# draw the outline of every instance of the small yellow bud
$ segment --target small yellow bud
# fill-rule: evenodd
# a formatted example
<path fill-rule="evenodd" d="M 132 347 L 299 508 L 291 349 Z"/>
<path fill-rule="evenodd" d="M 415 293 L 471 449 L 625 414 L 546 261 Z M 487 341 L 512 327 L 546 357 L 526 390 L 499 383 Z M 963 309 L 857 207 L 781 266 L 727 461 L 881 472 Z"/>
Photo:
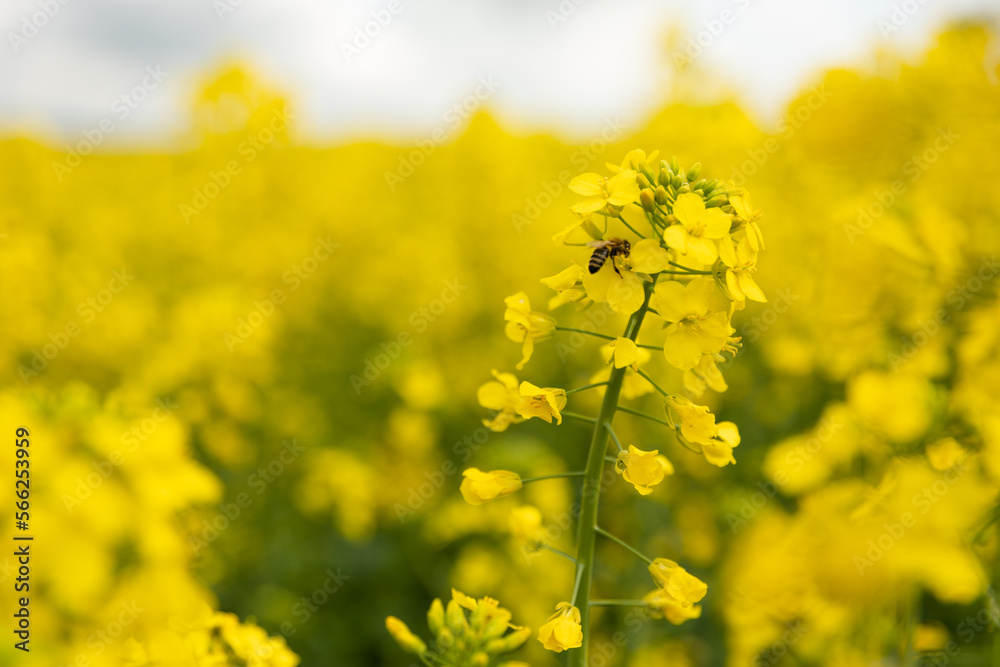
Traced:
<path fill-rule="evenodd" d="M 668 200 L 668 195 L 665 188 L 661 185 L 656 188 L 655 193 L 655 199 L 656 203 L 662 206 L 666 204 Z"/>
<path fill-rule="evenodd" d="M 652 182 L 644 173 L 639 173 L 637 176 L 637 181 L 641 189 L 642 188 L 652 188 Z"/>
<path fill-rule="evenodd" d="M 472 667 L 487 667 L 489 663 L 489 656 L 486 652 L 482 651 L 478 651 L 472 656 L 471 663 Z"/>
<path fill-rule="evenodd" d="M 406 625 L 396 617 L 390 616 L 385 621 L 386 627 L 390 634 L 403 650 L 407 652 L 419 655 L 427 651 L 427 645 L 418 637 L 412 633 Z"/>
<path fill-rule="evenodd" d="M 677 174 L 680 172 L 680 168 L 678 159 L 676 156 L 672 156 L 669 163 L 670 169 L 673 174 Z"/>
<path fill-rule="evenodd" d="M 603 239 L 603 232 L 589 217 L 581 223 L 581 227 L 592 239 L 599 240 Z"/>
<path fill-rule="evenodd" d="M 446 612 L 446 618 L 447 626 L 457 637 L 465 634 L 469 627 L 468 622 L 460 605 L 454 599 L 448 602 Z"/>
<path fill-rule="evenodd" d="M 486 650 L 490 653 L 495 655 L 514 651 L 521 647 L 530 637 L 532 633 L 531 627 L 521 627 L 503 637 L 490 640 L 486 645 Z"/>
<path fill-rule="evenodd" d="M 656 178 L 649 164 L 645 162 L 640 162 L 638 166 L 638 170 L 641 177 L 645 178 L 648 183 L 656 183 Z M 648 185 L 645 187 L 649 187 Z"/>
<path fill-rule="evenodd" d="M 654 211 L 656 203 L 653 190 L 648 187 L 645 188 L 640 191 L 640 202 L 643 208 L 649 211 Z"/>
<path fill-rule="evenodd" d="M 688 181 L 693 181 L 698 178 L 702 168 L 702 164 L 700 162 L 696 162 L 688 171 L 686 176 Z"/>
<path fill-rule="evenodd" d="M 446 650 L 455 645 L 455 637 L 451 630 L 447 627 L 443 627 L 437 634 L 437 645 L 442 649 Z"/>
<path fill-rule="evenodd" d="M 728 199 L 727 195 L 723 194 L 714 196 L 708 200 L 705 204 L 706 208 L 717 207 L 726 205 L 728 203 Z"/>
<path fill-rule="evenodd" d="M 432 634 L 437 635 L 444 626 L 445 620 L 444 608 L 441 600 L 436 598 L 432 603 L 428 611 L 428 625 Z"/>
<path fill-rule="evenodd" d="M 484 503 L 516 492 L 523 486 L 518 474 L 510 471 L 500 470 L 484 472 L 474 468 L 470 468 L 463 471 L 463 481 L 460 487 L 460 491 L 464 499 L 472 505 L 480 505 Z"/>

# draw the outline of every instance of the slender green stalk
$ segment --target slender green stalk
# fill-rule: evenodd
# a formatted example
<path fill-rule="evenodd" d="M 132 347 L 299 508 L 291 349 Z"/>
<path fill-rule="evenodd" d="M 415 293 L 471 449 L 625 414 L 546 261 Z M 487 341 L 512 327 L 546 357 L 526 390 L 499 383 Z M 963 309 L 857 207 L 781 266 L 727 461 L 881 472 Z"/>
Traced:
<path fill-rule="evenodd" d="M 557 478 L 562 478 L 578 476 L 583 476 L 586 471 L 575 471 L 573 472 L 558 473 L 534 477 L 521 479 L 522 484 L 543 480 Z"/>
<path fill-rule="evenodd" d="M 624 541 L 598 526 L 599 527 L 595 527 L 596 532 L 605 537 L 615 542 L 629 551 L 648 564 L 653 564 L 652 560 Z"/>
<path fill-rule="evenodd" d="M 580 611 L 584 639 L 582 648 L 570 650 L 569 667 L 586 667 L 588 663 L 588 648 L 590 613 L 590 596 L 592 584 L 598 510 L 605 455 L 609 436 L 602 424 L 612 422 L 617 408 L 626 369 L 612 368 L 608 386 L 593 430 L 582 489 L 581 510 L 577 543 L 577 561 L 581 567 L 582 583 L 574 593 L 573 603 Z M 624 336 L 632 341 L 636 340 L 649 304 L 653 283 L 645 285 L 645 299 L 640 309 L 631 315 L 625 329 Z"/>
<path fill-rule="evenodd" d="M 567 395 L 593 388 L 602 386 L 606 386 L 609 382 L 598 382 L 571 389 L 566 391 Z"/>
<path fill-rule="evenodd" d="M 645 372 L 639 368 L 638 373 L 652 385 L 661 395 L 665 397 L 670 394 L 664 390 Z"/>
<path fill-rule="evenodd" d="M 576 559 L 570 555 L 556 548 L 544 543 L 539 543 L 540 547 L 545 549 L 566 559 L 575 564 L 577 563 Z"/>
<path fill-rule="evenodd" d="M 668 421 L 643 412 L 634 410 L 623 406 L 618 406 L 620 411 L 642 417 L 649 420 L 669 426 L 673 429 L 673 425 Z"/>
<path fill-rule="evenodd" d="M 574 413 L 575 412 L 562 411 L 561 414 L 564 417 L 593 424 L 597 423 L 597 419 Z"/>
<path fill-rule="evenodd" d="M 617 340 L 614 336 L 607 335 L 592 331 L 587 331 L 585 330 L 557 325 L 555 329 L 559 331 L 565 331 L 584 334 L 608 340 Z"/>
<path fill-rule="evenodd" d="M 646 239 L 646 236 L 639 232 L 626 221 L 620 213 L 616 216 L 619 221 L 624 225 L 637 236 L 642 239 Z"/>
<path fill-rule="evenodd" d="M 611 422 L 605 422 L 604 425 L 618 449 L 620 451 L 624 450 L 619 440 L 610 423 Z"/>

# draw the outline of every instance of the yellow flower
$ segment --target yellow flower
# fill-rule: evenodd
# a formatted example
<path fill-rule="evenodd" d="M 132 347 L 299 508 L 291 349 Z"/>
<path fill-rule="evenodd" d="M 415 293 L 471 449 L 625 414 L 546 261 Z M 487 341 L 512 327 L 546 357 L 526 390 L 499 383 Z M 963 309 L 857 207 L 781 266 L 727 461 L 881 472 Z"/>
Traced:
<path fill-rule="evenodd" d="M 948 470 L 957 464 L 962 462 L 966 458 L 967 452 L 954 438 L 947 437 L 930 444 L 926 445 L 926 455 L 932 467 L 936 470 L 943 471 Z"/>
<path fill-rule="evenodd" d="M 570 190 L 587 198 L 574 205 L 571 210 L 577 213 L 585 214 L 594 212 L 604 208 L 608 205 L 622 207 L 638 200 L 640 189 L 636 181 L 637 172 L 631 169 L 621 171 L 610 178 L 594 173 L 585 173 L 574 178 L 569 185 Z"/>
<path fill-rule="evenodd" d="M 620 166 L 609 163 L 606 163 L 606 167 L 611 171 L 617 173 L 624 170 L 629 169 L 637 170 L 640 164 L 644 162 L 651 165 L 659 154 L 659 150 L 655 150 L 647 157 L 643 149 L 633 149 L 626 154 Z"/>
<path fill-rule="evenodd" d="M 630 445 L 628 451 L 620 451 L 616 464 L 616 470 L 628 482 L 632 484 L 641 495 L 649 495 L 652 491 L 652 487 L 657 485 L 663 480 L 665 475 L 673 473 L 673 466 L 666 457 L 658 456 L 658 450 L 647 452 Z"/>
<path fill-rule="evenodd" d="M 750 236 L 746 235 L 734 246 L 730 238 L 722 239 L 719 244 L 720 257 L 727 268 L 725 272 L 726 286 L 732 299 L 741 307 L 747 298 L 759 302 L 767 302 L 766 296 L 753 279 L 753 275 L 756 271 L 757 251 L 752 248 Z"/>
<path fill-rule="evenodd" d="M 729 197 L 729 202 L 733 207 L 737 217 L 736 220 L 737 224 L 732 231 L 735 233 L 741 225 L 746 227 L 746 234 L 749 239 L 750 244 L 754 251 L 758 252 L 764 248 L 764 244 L 762 234 L 756 220 L 760 218 L 761 214 L 759 209 L 754 210 L 750 203 L 748 196 L 744 190 L 741 194 L 735 195 Z"/>
<path fill-rule="evenodd" d="M 522 488 L 522 483 L 518 474 L 510 471 L 498 470 L 487 472 L 480 471 L 476 468 L 470 468 L 463 471 L 463 481 L 460 487 L 460 491 L 464 499 L 472 505 L 479 505 L 497 498 L 512 494 Z"/>
<path fill-rule="evenodd" d="M 529 382 L 525 381 L 520 384 L 520 399 L 515 407 L 516 412 L 525 419 L 537 417 L 551 423 L 554 416 L 558 425 L 562 423 L 561 410 L 568 404 L 565 390 L 557 388 L 541 388 Z"/>
<path fill-rule="evenodd" d="M 419 655 L 426 652 L 427 647 L 423 640 L 422 640 L 411 632 L 404 622 L 393 616 L 388 616 L 385 621 L 386 627 L 390 634 L 403 650 L 407 652 Z"/>
<path fill-rule="evenodd" d="M 641 273 L 655 274 L 670 268 L 670 257 L 668 251 L 661 246 L 658 242 L 652 239 L 645 239 L 632 245 L 628 259 L 630 265 L 633 271 Z"/>
<path fill-rule="evenodd" d="M 635 370 L 638 368 L 639 354 L 639 349 L 635 342 L 627 338 L 618 338 L 600 349 L 605 359 L 605 363 L 613 363 L 616 369 L 631 367 Z"/>
<path fill-rule="evenodd" d="M 565 303 L 577 302 L 586 297 L 586 292 L 581 288 L 581 281 L 585 273 L 584 267 L 575 264 L 555 275 L 540 280 L 543 284 L 558 292 L 558 295 L 550 299 L 547 307 L 552 310 Z"/>
<path fill-rule="evenodd" d="M 624 315 L 630 315 L 638 310 L 645 301 L 645 292 L 642 280 L 625 264 L 619 264 L 617 273 L 612 260 L 608 260 L 598 272 L 593 274 L 585 272 L 582 278 L 582 283 L 588 297 L 596 302 L 601 303 L 607 302 L 614 311 Z"/>
<path fill-rule="evenodd" d="M 700 617 L 702 610 L 701 605 L 684 605 L 679 603 L 662 589 L 658 589 L 646 595 L 644 600 L 655 615 L 661 615 L 674 625 L 679 625 L 686 621 Z"/>
<path fill-rule="evenodd" d="M 715 391 L 721 393 L 726 391 L 728 387 L 722 374 L 717 365 L 717 359 L 715 355 L 704 354 L 696 367 L 683 371 L 683 381 L 685 389 L 690 393 L 696 396 L 702 395 L 707 387 Z"/>
<path fill-rule="evenodd" d="M 708 443 L 701 443 L 702 453 L 708 462 L 719 467 L 723 467 L 727 465 L 736 463 L 733 453 L 733 449 L 740 444 L 740 436 L 736 424 L 732 422 L 722 422 L 717 425 L 718 434 Z"/>
<path fill-rule="evenodd" d="M 682 255 L 691 255 L 698 261 L 706 265 L 714 263 L 718 255 L 715 239 L 721 239 L 728 235 L 731 225 L 731 217 L 718 207 L 706 208 L 704 201 L 700 195 L 693 193 L 685 193 L 678 196 L 672 211 L 681 224 L 669 226 L 663 233 L 663 240 Z"/>
<path fill-rule="evenodd" d="M 665 402 L 665 406 L 668 418 L 680 431 L 680 436 L 689 443 L 701 445 L 709 445 L 718 434 L 718 427 L 715 423 L 715 417 L 707 407 L 696 405 L 688 399 L 678 396 L 668 396 Z"/>
<path fill-rule="evenodd" d="M 543 517 L 541 511 L 533 505 L 522 505 L 511 511 L 508 521 L 509 528 L 512 536 L 519 541 L 528 543 L 529 546 L 536 545 L 541 541 Z"/>
<path fill-rule="evenodd" d="M 495 369 L 491 371 L 496 380 L 485 383 L 477 390 L 477 398 L 480 406 L 499 412 L 492 420 L 483 419 L 483 423 L 486 427 L 495 432 L 501 432 L 506 430 L 510 424 L 519 423 L 524 420 L 516 414 L 515 406 L 520 399 L 517 377 L 510 373 L 499 373 Z"/>
<path fill-rule="evenodd" d="M 657 558 L 649 565 L 648 569 L 657 585 L 675 600 L 683 604 L 692 604 L 701 601 L 707 593 L 707 585 L 699 579 L 689 573 L 675 562 L 664 558 Z"/>
<path fill-rule="evenodd" d="M 700 364 L 703 354 L 716 354 L 725 349 L 729 337 L 734 331 L 730 325 L 728 314 L 724 312 L 710 312 L 710 301 L 716 294 L 715 282 L 706 276 L 693 280 L 685 286 L 676 281 L 670 281 L 657 285 L 650 303 L 664 320 L 671 323 L 665 330 L 664 355 L 669 363 L 680 370 L 688 370 Z"/>
<path fill-rule="evenodd" d="M 546 314 L 531 310 L 530 302 L 525 292 L 520 292 L 505 299 L 507 307 L 504 317 L 506 321 L 505 333 L 510 340 L 523 343 L 522 352 L 523 358 L 515 367 L 520 370 L 532 355 L 535 340 L 543 340 L 552 336 L 555 330 L 555 320 Z"/>
<path fill-rule="evenodd" d="M 575 648 L 582 646 L 583 636 L 581 625 L 581 615 L 579 609 L 567 602 L 561 602 L 556 607 L 556 611 L 540 629 L 538 639 L 546 649 L 559 653 L 566 649 Z"/>

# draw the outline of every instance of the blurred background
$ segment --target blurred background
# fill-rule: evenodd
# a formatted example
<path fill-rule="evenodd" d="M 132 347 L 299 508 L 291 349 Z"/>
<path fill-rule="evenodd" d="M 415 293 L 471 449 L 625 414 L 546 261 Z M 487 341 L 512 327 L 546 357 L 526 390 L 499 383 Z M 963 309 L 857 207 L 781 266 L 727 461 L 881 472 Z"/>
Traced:
<path fill-rule="evenodd" d="M 506 527 L 513 508 L 537 505 L 556 546 L 573 549 L 566 516 L 575 488 L 563 479 L 532 485 L 510 498 L 473 508 L 458 494 L 461 467 L 512 469 L 526 476 L 581 468 L 589 435 L 581 425 L 530 422 L 500 434 L 485 430 L 475 392 L 493 370 L 512 371 L 521 350 L 503 335 L 503 298 L 524 289 L 538 310 L 552 294 L 538 282 L 587 253 L 550 242 L 572 219 L 571 177 L 619 163 L 630 148 L 653 149 L 749 190 L 766 242 L 756 277 L 770 301 L 751 305 L 733 320 L 744 349 L 723 371 L 730 390 L 698 399 L 742 431 L 736 466 L 715 469 L 655 424 L 625 422 L 621 431 L 672 458 L 678 472 L 646 499 L 617 481 L 602 500 L 602 523 L 632 536 L 644 551 L 677 560 L 710 585 L 702 618 L 684 624 L 632 623 L 616 610 L 595 614 L 597 644 L 623 629 L 628 641 L 593 658 L 627 666 L 985 664 L 997 659 L 997 494 L 1000 489 L 1000 305 L 996 295 L 1000 236 L 1000 53 L 995 2 L 725 0 L 687 5 L 643 0 L 322 3 L 11 0 L 0 9 L 0 328 L 0 417 L 4 430 L 26 425 L 32 433 L 32 654 L 0 644 L 0 663 L 20 665 L 410 665 L 384 628 L 390 613 L 424 636 L 426 607 L 451 589 L 498 598 L 520 624 L 537 628 L 572 590 L 572 573 L 557 558 L 526 556 Z M 596 342 L 562 355 L 547 341 L 519 376 L 542 386 L 579 387 L 603 367 Z M 648 574 L 614 544 L 600 544 L 596 588 L 604 598 L 639 596 L 648 589 Z M 533 639 L 515 656 L 537 667 L 562 663 Z M 4 609 L 14 609 L 15 558 L 0 557 Z M 570 325 L 586 318 L 566 305 L 553 314 Z M 598 398 L 579 396 L 570 409 L 589 414 Z M 13 478 L 14 455 L 0 461 L 4 479 Z"/>

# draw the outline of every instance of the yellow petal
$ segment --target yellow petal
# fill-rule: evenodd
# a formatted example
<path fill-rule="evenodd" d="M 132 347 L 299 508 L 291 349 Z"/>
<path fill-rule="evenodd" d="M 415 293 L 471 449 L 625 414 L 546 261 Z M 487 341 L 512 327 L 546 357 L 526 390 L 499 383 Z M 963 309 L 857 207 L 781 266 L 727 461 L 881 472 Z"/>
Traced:
<path fill-rule="evenodd" d="M 573 192 L 580 195 L 591 197 L 602 195 L 602 189 L 601 185 L 603 177 L 595 173 L 586 173 L 573 178 L 568 187 Z"/>
<path fill-rule="evenodd" d="M 654 240 L 650 239 L 645 239 L 632 246 L 629 256 L 629 261 L 634 271 L 642 273 L 654 274 L 667 269 L 670 265 L 669 253 Z"/>
<path fill-rule="evenodd" d="M 636 363 L 638 358 L 638 348 L 634 341 L 627 338 L 618 338 L 614 343 L 614 362 L 615 368 L 621 369 Z"/>
<path fill-rule="evenodd" d="M 673 209 L 674 215 L 687 227 L 695 224 L 700 221 L 701 217 L 705 211 L 705 202 L 699 195 L 692 193 L 685 193 L 678 196 L 675 202 Z"/>

